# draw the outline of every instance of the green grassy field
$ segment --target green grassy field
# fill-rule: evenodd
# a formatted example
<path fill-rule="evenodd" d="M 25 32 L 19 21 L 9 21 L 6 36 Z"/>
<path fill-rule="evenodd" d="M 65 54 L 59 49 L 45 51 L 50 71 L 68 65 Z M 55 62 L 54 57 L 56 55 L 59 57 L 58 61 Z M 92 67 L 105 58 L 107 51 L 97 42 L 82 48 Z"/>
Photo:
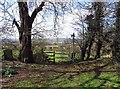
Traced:
<path fill-rule="evenodd" d="M 34 87 L 62 87 L 60 86 L 65 87 L 107 87 L 105 88 L 109 87 L 107 88 L 112 87 L 120 87 L 120 83 L 119 85 L 120 80 L 117 79 L 119 78 L 116 74 L 116 77 L 114 74 L 108 73 L 102 73 L 99 77 L 95 77 L 95 74 L 93 73 L 83 73 L 78 76 L 74 76 L 73 78 L 69 79 L 70 75 L 68 74 L 66 74 L 58 78 L 52 78 L 54 77 L 44 79 L 40 84 L 34 83 L 40 81 L 38 80 L 37 79 L 33 77 L 28 79 L 26 79 L 22 81 L 17 82 L 16 85 L 16 86 L 20 86 L 23 87 L 21 86 Z"/>
<path fill-rule="evenodd" d="M 56 52 L 55 57 L 55 62 L 62 62 L 71 61 L 70 56 L 69 58 L 69 53 L 64 52 L 62 55 L 60 51 L 56 51 L 55 54 Z M 18 58 L 19 54 L 19 50 L 13 50 L 12 53 L 13 51 L 13 56 L 14 58 Z M 110 58 L 108 56 L 104 55 L 102 56 L 100 57 L 102 58 Z M 0 56 L 2 57 L 3 54 L 3 50 L 0 50 Z M 54 58 L 53 57 L 49 55 L 53 55 L 53 53 L 46 53 L 48 54 L 50 58 Z M 77 54 L 76 58 L 80 60 L 80 56 L 81 55 Z M 52 51 L 44 51 L 47 52 L 54 52 Z M 92 56 L 90 56 L 90 58 L 95 58 Z"/>
<path fill-rule="evenodd" d="M 3 50 L 0 50 L 0 57 L 4 56 L 3 55 Z"/>
<path fill-rule="evenodd" d="M 56 65 L 38 64 L 27 64 L 15 61 L 16 62 L 14 66 L 15 66 L 15 70 L 18 71 L 18 74 L 14 75 L 11 77 L 5 78 L 8 83 L 5 83 L 4 86 L 24 87 L 33 87 L 31 88 L 38 87 L 48 87 L 52 88 L 63 87 L 73 87 L 77 88 L 84 87 L 98 87 L 96 88 L 102 87 L 106 89 L 111 89 L 111 87 L 120 87 L 120 76 L 118 76 L 118 71 L 117 73 L 116 68 L 114 64 L 105 65 L 110 61 L 109 59 L 105 59 L 100 61 L 95 60 L 90 62 L 90 64 L 88 61 L 82 62 L 80 62 L 76 64 L 66 64 L 62 65 L 56 64 Z M 89 71 L 89 70 L 97 68 L 97 67 L 102 67 L 99 70 L 101 70 L 99 76 L 95 70 Z M 13 53 L 14 55 L 18 55 L 18 51 L 14 51 Z M 6 64 L 4 65 L 9 66 L 13 63 L 9 63 L 9 61 L 7 62 L 10 64 Z M 59 63 L 59 61 L 64 60 L 62 59 L 57 59 Z M 61 56 L 59 54 L 55 56 Z M 100 66 L 103 66 L 106 65 L 107 66 L 103 67 Z M 5 63 L 4 61 L 3 64 Z M 64 56 L 66 56 L 65 54 Z M 27 65 L 27 69 L 26 67 Z M 24 69 L 26 70 L 23 70 Z"/>
<path fill-rule="evenodd" d="M 31 87 L 77 87 L 75 88 L 80 87 L 98 87 L 96 88 L 102 87 L 106 87 L 104 88 L 108 89 L 112 87 L 120 87 L 120 76 L 117 75 L 117 72 L 113 72 L 109 71 L 111 72 L 100 72 L 102 73 L 98 76 L 95 76 L 97 75 L 93 72 L 84 72 L 86 73 L 81 72 L 80 74 L 68 73 L 62 72 L 64 73 L 55 73 L 47 72 L 50 74 L 45 77 L 41 79 L 39 79 L 33 76 L 33 77 L 28 78 L 21 81 L 16 82 L 15 85 L 16 86 L 20 86 L 20 87 L 24 86 Z M 60 69 L 63 70 L 65 69 Z M 44 76 L 46 75 L 45 73 Z"/>
<path fill-rule="evenodd" d="M 19 50 L 13 50 L 12 53 L 13 53 L 13 57 L 16 58 L 19 56 Z M 0 57 L 2 57 L 4 53 L 3 54 L 3 50 L 0 50 Z"/>
<path fill-rule="evenodd" d="M 63 62 L 70 61 L 70 59 L 68 55 L 69 54 L 65 52 L 63 53 L 59 52 L 61 51 L 55 51 L 55 57 L 55 62 Z M 54 56 L 50 56 L 53 55 L 54 55 L 54 53 L 46 53 L 47 52 L 54 52 L 52 51 L 45 51 L 45 53 L 48 54 L 50 58 L 54 58 Z"/>

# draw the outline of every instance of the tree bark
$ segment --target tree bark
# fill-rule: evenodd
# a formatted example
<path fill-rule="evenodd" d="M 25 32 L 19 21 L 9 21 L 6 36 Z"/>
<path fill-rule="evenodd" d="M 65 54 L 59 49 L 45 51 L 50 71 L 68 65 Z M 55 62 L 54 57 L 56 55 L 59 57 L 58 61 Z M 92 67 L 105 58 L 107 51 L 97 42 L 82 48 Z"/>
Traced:
<path fill-rule="evenodd" d="M 103 14 L 103 2 L 94 2 L 93 6 L 95 11 L 95 15 L 96 27 L 96 39 L 98 40 L 96 44 L 96 54 L 95 59 L 100 58 L 100 51 L 102 47 L 102 42 L 103 28 L 103 20 L 102 22 Z"/>
<path fill-rule="evenodd" d="M 33 55 L 31 47 L 31 33 L 32 25 L 30 17 L 28 13 L 28 9 L 27 2 L 18 2 L 20 17 L 21 23 L 21 27 L 19 29 L 19 35 L 20 49 L 20 55 L 19 56 L 21 57 L 19 57 L 22 62 L 34 62 L 33 59 Z"/>
<path fill-rule="evenodd" d="M 95 30 L 94 32 L 95 28 L 95 22 L 93 17 L 95 16 L 91 15 L 93 14 L 89 15 L 86 17 L 87 25 L 88 23 L 88 29 L 87 36 L 86 36 L 88 41 L 87 42 L 87 43 L 86 50 L 88 46 L 86 61 L 87 60 L 88 60 L 90 56 L 91 48 L 94 40 L 95 34 Z"/>
<path fill-rule="evenodd" d="M 102 47 L 102 41 L 99 39 L 98 39 L 96 51 L 96 54 L 95 59 L 100 58 L 101 55 L 99 54 L 101 54 L 100 51 Z"/>
<path fill-rule="evenodd" d="M 87 56 L 86 60 L 89 60 L 91 52 L 92 44 L 93 46 L 94 37 L 95 36 L 93 36 L 90 41 L 88 48 Z"/>
<path fill-rule="evenodd" d="M 20 57 L 21 59 L 20 60 L 24 62 L 30 62 L 28 63 L 34 62 L 32 50 L 31 45 L 31 34 L 30 33 L 28 34 L 25 32 L 23 32 L 23 33 L 20 44 L 21 45 L 20 52 Z M 30 31 L 31 33 L 31 29 L 29 29 Z"/>
<path fill-rule="evenodd" d="M 20 20 L 21 22 L 19 27 L 19 25 L 15 19 L 13 20 L 13 24 L 15 24 L 18 30 L 19 34 L 20 49 L 19 59 L 24 62 L 30 62 L 28 63 L 33 62 L 34 62 L 32 49 L 31 46 L 32 46 L 31 41 L 31 35 L 32 25 L 36 16 L 39 11 L 42 11 L 42 7 L 43 7 L 45 2 L 42 2 L 33 12 L 31 16 L 29 16 L 27 2 L 18 2 L 19 10 Z"/>
<path fill-rule="evenodd" d="M 81 58 L 83 62 L 85 57 L 87 46 L 88 48 L 88 41 L 86 41 L 84 45 L 83 43 L 83 47 L 81 49 Z"/>
<path fill-rule="evenodd" d="M 87 27 L 88 31 L 86 33 L 86 38 L 85 36 L 86 39 L 83 40 L 83 45 L 81 52 L 81 59 L 84 60 L 86 53 L 87 50 L 87 57 L 86 59 L 89 59 L 90 55 L 91 48 L 94 40 L 95 35 L 94 32 L 95 34 L 94 29 L 95 29 L 94 26 L 94 21 L 93 17 L 95 17 L 91 14 L 92 15 L 88 15 L 86 18 L 87 23 L 88 25 L 88 29 Z M 88 52 L 87 49 L 87 47 L 88 48 Z M 85 43 L 84 41 L 85 40 Z"/>

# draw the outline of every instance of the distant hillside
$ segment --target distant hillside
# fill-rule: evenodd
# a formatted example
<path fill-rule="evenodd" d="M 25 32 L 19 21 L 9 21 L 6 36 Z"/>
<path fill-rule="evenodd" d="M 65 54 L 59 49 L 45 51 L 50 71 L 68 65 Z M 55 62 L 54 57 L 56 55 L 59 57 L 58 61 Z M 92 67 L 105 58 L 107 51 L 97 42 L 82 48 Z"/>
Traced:
<path fill-rule="evenodd" d="M 4 38 L 5 39 L 0 39 L 0 43 L 4 44 L 5 43 L 18 43 L 18 40 L 14 39 L 10 39 Z"/>
<path fill-rule="evenodd" d="M 48 40 L 47 38 L 48 42 L 64 42 L 64 40 L 68 39 L 66 38 L 48 38 Z"/>
<path fill-rule="evenodd" d="M 43 38 L 49 42 L 63 42 L 67 39 L 69 38 Z M 18 43 L 19 41 L 15 39 L 11 39 L 3 38 L 5 39 L 0 39 L 0 43 Z"/>

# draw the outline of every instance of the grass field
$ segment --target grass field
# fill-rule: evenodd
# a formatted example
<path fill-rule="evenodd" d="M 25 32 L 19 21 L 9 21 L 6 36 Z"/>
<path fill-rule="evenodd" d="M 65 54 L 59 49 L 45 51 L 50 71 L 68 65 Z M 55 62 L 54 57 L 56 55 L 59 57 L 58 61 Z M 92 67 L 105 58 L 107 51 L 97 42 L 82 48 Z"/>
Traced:
<path fill-rule="evenodd" d="M 27 64 L 16 62 L 15 68 L 18 73 L 19 74 L 16 74 L 12 77 L 4 77 L 3 75 L 3 81 L 7 81 L 5 82 L 3 82 L 3 86 L 7 86 L 22 87 L 30 87 L 33 89 L 35 89 L 35 87 L 50 87 L 50 89 L 54 88 L 65 87 L 74 87 L 78 89 L 81 87 L 95 87 L 99 88 L 102 87 L 106 89 L 110 89 L 113 87 L 120 87 L 120 76 L 118 76 L 118 71 L 117 73 L 116 67 L 114 64 L 110 64 L 106 65 L 108 61 L 109 60 L 105 60 L 101 61 L 97 61 L 93 62 L 93 60 L 91 63 L 87 62 L 81 62 L 77 64 L 73 64 L 55 65 L 49 65 L 31 64 Z M 98 68 L 96 67 L 100 67 L 99 71 L 100 70 L 99 76 L 96 71 L 92 69 Z M 10 66 L 12 64 L 9 62 L 3 62 L 6 66 Z M 4 65 L 3 67 L 5 67 Z M 27 65 L 27 69 L 26 67 Z"/>
<path fill-rule="evenodd" d="M 55 51 L 55 57 L 55 62 L 63 62 L 70 61 L 70 57 L 68 56 L 69 54 L 65 52 L 63 53 L 59 51 Z M 47 53 L 51 59 L 52 58 L 54 57 L 54 56 L 50 56 L 50 55 L 54 55 L 54 53 Z M 45 51 L 45 53 L 48 52 L 54 52 L 52 51 Z"/>
<path fill-rule="evenodd" d="M 13 57 L 16 58 L 19 56 L 19 50 L 13 50 L 12 53 L 13 53 Z M 3 50 L 0 50 L 0 57 L 2 57 L 4 53 L 3 54 Z"/>
<path fill-rule="evenodd" d="M 0 57 L 4 56 L 3 55 L 3 51 L 1 49 L 0 51 Z"/>
<path fill-rule="evenodd" d="M 99 77 L 95 77 L 95 74 L 91 72 L 92 73 L 81 73 L 80 75 L 76 76 L 72 77 L 74 78 L 69 78 L 70 76 L 70 74 L 62 74 L 64 75 L 57 74 L 53 76 L 60 76 L 60 77 L 59 78 L 53 77 L 49 78 L 45 78 L 40 84 L 35 83 L 35 82 L 39 82 L 39 80 L 37 80 L 37 79 L 33 77 L 28 79 L 24 79 L 23 81 L 20 81 L 16 83 L 16 86 L 21 86 L 36 87 L 46 87 L 44 86 L 51 87 L 62 87 L 60 86 L 65 87 L 109 87 L 107 88 L 112 87 L 120 87 L 119 81 L 120 82 L 118 79 L 119 77 L 113 73 L 112 74 L 110 73 L 102 73 Z"/>
<path fill-rule="evenodd" d="M 56 55 L 55 53 L 55 62 L 62 62 L 71 61 L 69 54 L 69 53 L 64 52 L 62 53 L 59 51 L 55 51 Z M 13 50 L 12 53 L 13 51 L 13 56 L 14 58 L 18 58 L 19 54 L 19 50 Z M 1 58 L 3 54 L 3 50 L 0 50 L 0 56 Z M 104 56 L 101 56 L 101 58 L 110 58 L 106 55 L 102 55 Z M 81 55 L 77 54 L 76 58 L 80 60 L 80 56 Z M 49 55 L 53 55 L 53 53 L 46 53 Z M 52 51 L 44 51 L 47 52 L 54 52 Z M 95 58 L 92 56 L 90 56 L 90 58 Z M 50 56 L 48 57 L 52 58 L 54 57 Z"/>
<path fill-rule="evenodd" d="M 18 73 L 18 74 L 12 76 L 14 77 L 7 77 L 3 76 L 3 81 L 7 81 L 5 82 L 3 82 L 3 86 L 7 86 L 22 87 L 49 87 L 53 88 L 58 87 L 76 87 L 74 88 L 83 87 L 98 87 L 96 88 L 103 87 L 109 89 L 112 87 L 120 87 L 120 76 L 118 76 L 118 73 L 114 64 L 112 64 L 106 65 L 109 61 L 110 60 L 106 59 L 104 63 L 104 60 L 100 61 L 95 60 L 96 62 L 93 61 L 90 63 L 86 61 L 87 62 L 82 62 L 75 64 L 54 65 L 50 65 L 32 64 L 28 64 L 22 63 L 15 61 L 14 65 L 15 69 Z M 69 56 L 66 54 L 63 55 L 58 52 L 56 53 L 59 53 L 55 55 L 56 57 L 56 62 L 65 61 L 69 61 L 69 59 L 65 59 L 63 58 Z M 3 60 L 3 69 L 7 67 L 8 66 L 13 66 L 9 61 L 5 62 Z M 19 55 L 19 51 L 18 50 L 14 50 L 13 52 L 13 56 L 16 57 Z M 97 67 L 101 68 L 97 70 L 99 70 L 102 71 L 98 74 L 95 70 L 95 68 L 99 68 Z M 2 53 L 4 52 L 0 51 L 0 55 L 4 54 Z M 106 56 L 101 56 L 104 58 L 108 58 Z M 49 55 L 53 55 L 52 53 L 50 54 L 49 52 Z M 57 58 L 59 57 L 64 57 L 62 58 Z M 106 66 L 104 66 L 105 64 Z M 26 67 L 27 65 L 27 69 Z M 105 67 L 102 67 L 103 66 Z"/>

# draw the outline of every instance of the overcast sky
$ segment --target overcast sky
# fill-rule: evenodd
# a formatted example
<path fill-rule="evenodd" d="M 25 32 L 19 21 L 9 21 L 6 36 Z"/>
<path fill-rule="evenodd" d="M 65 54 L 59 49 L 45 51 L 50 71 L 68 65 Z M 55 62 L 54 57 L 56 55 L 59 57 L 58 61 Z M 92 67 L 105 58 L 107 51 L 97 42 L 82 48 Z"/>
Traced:
<path fill-rule="evenodd" d="M 44 32 L 44 30 L 41 30 L 42 33 L 47 37 L 54 37 L 67 38 L 65 37 L 69 38 L 72 36 L 70 35 L 74 32 L 77 36 L 77 32 L 73 29 L 72 23 L 75 18 L 76 18 L 75 14 L 70 14 L 72 13 L 64 12 L 66 13 L 62 16 L 57 16 L 61 19 L 59 20 L 60 24 L 59 23 L 60 28 L 58 29 L 58 33 L 59 32 L 57 36 L 56 36 L 55 32 L 57 32 L 57 29 L 56 31 L 52 31 Z M 8 14 L 4 15 L 1 9 L 0 10 L 0 21 L 2 18 L 1 19 L 1 15 L 2 17 L 4 16 L 8 17 L 6 18 L 11 20 L 11 25 L 12 23 L 12 21 L 15 17 L 18 22 L 19 20 L 19 14 L 17 4 L 16 2 L 12 7 L 8 10 L 10 14 Z M 53 23 L 54 15 L 52 14 L 48 14 L 45 16 L 46 22 L 43 23 L 35 27 L 34 29 L 42 28 L 39 26 L 43 26 L 43 29 L 45 26 L 45 30 L 51 30 L 53 28 L 54 22 Z M 14 38 L 18 39 L 18 33 L 16 27 L 15 28 L 11 28 L 15 30 L 14 33 L 16 34 L 13 34 L 12 38 Z M 34 22 L 39 23 L 37 22 L 41 22 L 42 18 L 40 15 L 38 15 Z M 83 14 L 87 14 L 87 12 L 83 10 L 81 10 L 81 11 L 77 9 L 73 9 L 73 11 L 77 12 L 79 11 Z M 11 5 L 12 4 L 17 0 L 7 0 L 7 3 L 8 1 Z M 85 1 L 89 1 L 87 0 L 75 0 L 81 2 Z M 42 15 L 44 13 L 42 12 L 38 13 Z M 3 25 L 4 22 L 1 22 L 0 25 Z M 3 0 L 0 0 L 0 2 L 3 2 Z M 6 4 L 6 7 L 10 6 Z M 36 24 L 33 24 L 33 28 L 35 25 Z M 3 7 L 0 6 L 0 8 L 3 8 Z M 32 10 L 31 12 L 29 12 L 31 15 Z M 59 31 L 60 29 L 60 33 Z"/>

